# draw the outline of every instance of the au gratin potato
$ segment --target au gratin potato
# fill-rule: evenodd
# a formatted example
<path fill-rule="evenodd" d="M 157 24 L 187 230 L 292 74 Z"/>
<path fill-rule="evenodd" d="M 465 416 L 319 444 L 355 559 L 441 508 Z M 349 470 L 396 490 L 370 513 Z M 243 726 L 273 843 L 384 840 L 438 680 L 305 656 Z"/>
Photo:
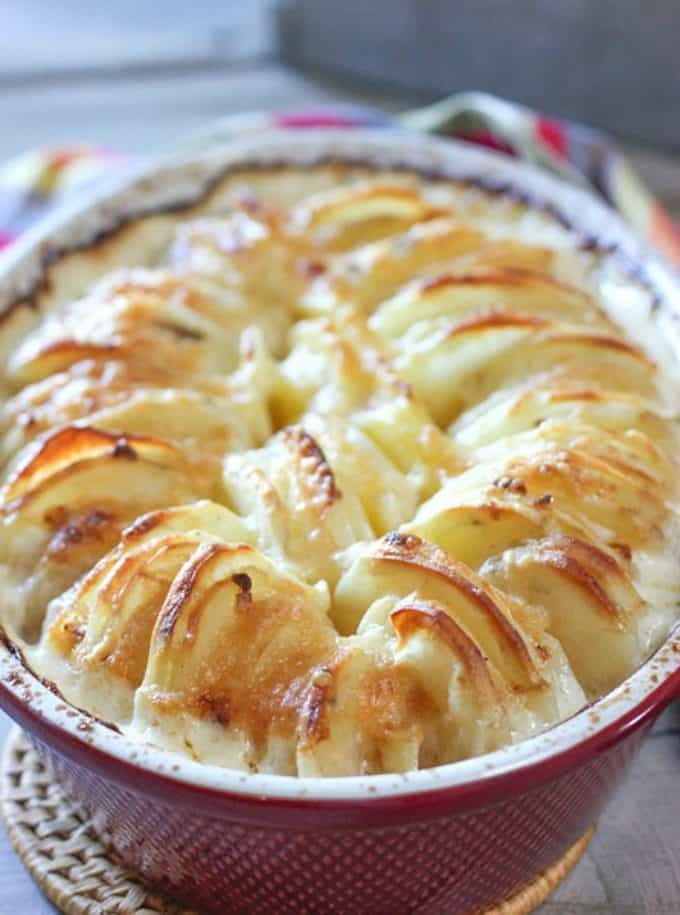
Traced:
<path fill-rule="evenodd" d="M 654 651 L 679 615 L 680 571 L 677 542 L 677 386 L 650 317 L 653 305 L 636 279 L 615 271 L 548 212 L 477 187 L 351 165 L 231 172 L 198 204 L 177 212 L 147 214 L 88 247 L 56 259 L 45 287 L 5 316 L 1 331 L 2 375 L 0 575 L 3 625 L 37 673 L 53 682 L 67 700 L 144 741 L 223 767 L 300 776 L 328 776 L 407 771 L 461 760 L 521 740 L 565 719 L 621 682 Z"/>

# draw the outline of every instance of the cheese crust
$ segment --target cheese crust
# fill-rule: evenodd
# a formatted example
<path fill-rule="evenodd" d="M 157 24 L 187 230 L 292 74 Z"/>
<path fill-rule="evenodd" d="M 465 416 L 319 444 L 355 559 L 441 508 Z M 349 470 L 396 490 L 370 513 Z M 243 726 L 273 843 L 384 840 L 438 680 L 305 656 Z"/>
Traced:
<path fill-rule="evenodd" d="M 55 682 L 67 700 L 145 740 L 204 762 L 247 771 L 318 777 L 405 771 L 457 761 L 524 739 L 569 716 L 625 679 L 656 649 L 680 615 L 677 389 L 674 365 L 661 357 L 647 292 L 544 211 L 463 184 L 356 166 L 329 166 L 232 172 L 199 204 L 178 213 L 143 216 L 109 239 L 62 258 L 34 308 L 16 308 L 3 326 L 0 567 L 4 624 L 37 672 Z M 634 300 L 649 317 L 633 333 L 620 305 Z"/>

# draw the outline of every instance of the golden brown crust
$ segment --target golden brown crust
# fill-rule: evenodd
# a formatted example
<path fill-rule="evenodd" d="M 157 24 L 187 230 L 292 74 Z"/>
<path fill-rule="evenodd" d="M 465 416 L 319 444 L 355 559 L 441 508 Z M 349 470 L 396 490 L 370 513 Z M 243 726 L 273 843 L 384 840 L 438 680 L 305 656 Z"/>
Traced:
<path fill-rule="evenodd" d="M 489 672 L 488 662 L 477 644 L 443 607 L 432 601 L 413 599 L 401 601 L 390 614 L 390 618 L 396 630 L 401 644 L 406 643 L 412 633 L 424 630 L 431 632 L 444 643 L 461 659 L 467 674 L 474 682 L 477 691 L 485 701 L 493 703 L 498 701 L 497 691 Z"/>
<path fill-rule="evenodd" d="M 599 582 L 596 576 L 598 571 L 621 576 L 622 572 L 617 562 L 608 554 L 591 544 L 569 537 L 558 537 L 551 541 L 538 544 L 534 547 L 538 560 L 551 566 L 586 590 L 605 614 L 617 620 L 621 614 L 620 609 Z"/>
<path fill-rule="evenodd" d="M 26 318 L 24 338 L 7 344 L 0 450 L 6 469 L 1 495 L 0 570 L 12 600 L 9 621 L 74 702 L 91 696 L 96 714 L 114 716 L 144 738 L 204 760 L 245 769 L 320 776 L 407 770 L 486 752 L 565 717 L 622 677 L 651 650 L 670 615 L 655 617 L 642 572 L 666 550 L 677 474 L 675 430 L 661 404 L 659 374 L 651 357 L 621 332 L 600 300 L 592 255 L 577 251 L 567 232 L 520 204 L 404 174 L 328 166 L 303 172 L 256 170 L 230 178 L 180 221 L 167 214 L 94 247 L 78 278 L 65 262 L 53 271 L 52 309 Z M 663 606 L 676 606 L 672 584 Z M 143 246 L 144 264 L 129 265 Z"/>
<path fill-rule="evenodd" d="M 457 324 L 447 332 L 447 337 L 451 338 L 468 333 L 500 328 L 527 328 L 536 329 L 545 327 L 550 325 L 551 321 L 539 317 L 513 314 L 499 311 L 475 317 Z"/>
<path fill-rule="evenodd" d="M 314 438 L 301 427 L 287 427 L 281 431 L 282 441 L 300 458 L 309 466 L 309 474 L 313 481 L 313 487 L 320 491 L 322 503 L 322 516 L 327 512 L 335 501 L 341 497 L 341 493 L 337 486 L 333 472 L 322 450 Z"/>
<path fill-rule="evenodd" d="M 181 461 L 181 456 L 172 446 L 165 442 L 148 438 L 113 434 L 87 427 L 70 426 L 44 437 L 11 474 L 2 490 L 2 503 L 4 512 L 11 512 L 34 497 L 61 475 L 69 474 L 83 463 L 107 459 L 135 461 L 142 453 L 146 459 L 175 466 Z"/>
<path fill-rule="evenodd" d="M 378 547 L 373 555 L 373 560 L 401 563 L 418 567 L 433 573 L 451 584 L 476 606 L 492 624 L 499 638 L 506 643 L 505 650 L 518 659 L 525 671 L 529 682 L 535 685 L 541 682 L 540 676 L 537 672 L 527 649 L 526 643 L 506 614 L 502 612 L 491 593 L 478 582 L 474 581 L 468 570 L 437 547 L 411 534 L 392 533 L 383 540 L 385 547 Z"/>

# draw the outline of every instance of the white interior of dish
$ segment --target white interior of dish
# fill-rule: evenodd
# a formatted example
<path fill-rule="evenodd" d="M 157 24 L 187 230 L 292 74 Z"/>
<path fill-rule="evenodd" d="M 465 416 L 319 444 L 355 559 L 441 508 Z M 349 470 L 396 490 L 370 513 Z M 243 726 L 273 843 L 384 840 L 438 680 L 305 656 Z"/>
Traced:
<path fill-rule="evenodd" d="M 644 264 L 645 282 L 661 302 L 657 316 L 663 335 L 678 353 L 680 329 L 672 307 L 679 299 L 677 280 L 658 258 L 642 247 L 616 216 L 594 199 L 535 170 L 465 145 L 416 137 L 391 131 L 307 131 L 292 133 L 278 132 L 240 141 L 194 160 L 165 164 L 142 178 L 129 181 L 119 190 L 57 215 L 39 230 L 26 237 L 3 259 L 0 304 L 9 303 L 30 288 L 40 276 L 42 257 L 50 249 L 86 243 L 127 216 L 197 197 L 209 180 L 231 166 L 281 163 L 303 165 L 331 158 L 383 166 L 403 166 L 451 178 L 473 178 L 491 186 L 505 186 L 528 195 L 536 205 L 547 204 L 559 210 L 576 230 L 596 239 L 603 246 L 616 246 L 618 255 L 635 267 Z M 84 739 L 117 757 L 185 781 L 239 793 L 285 797 L 342 798 L 409 793 L 460 784 L 533 763 L 561 751 L 592 735 L 631 710 L 680 664 L 677 631 L 660 652 L 615 691 L 570 720 L 537 737 L 492 754 L 462 762 L 406 774 L 316 780 L 264 775 L 250 775 L 196 763 L 140 744 L 94 723 Z M 81 717 L 67 714 L 62 701 L 38 682 L 22 685 L 12 676 L 10 687 L 49 719 L 82 740 Z M 4 649 L 0 658 L 0 674 L 7 681 L 20 663 Z"/>

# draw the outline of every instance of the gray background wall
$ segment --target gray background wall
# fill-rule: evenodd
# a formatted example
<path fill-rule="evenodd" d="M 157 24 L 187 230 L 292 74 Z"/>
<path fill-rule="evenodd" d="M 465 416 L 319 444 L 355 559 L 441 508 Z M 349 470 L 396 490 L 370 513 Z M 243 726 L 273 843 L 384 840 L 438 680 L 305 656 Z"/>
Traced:
<path fill-rule="evenodd" d="M 680 148 L 680 0 L 446 0 L 285 0 L 281 9 L 281 44 L 285 58 L 310 67 L 434 95 L 469 89 L 487 90 L 569 118 L 589 122 L 627 136 Z"/>

